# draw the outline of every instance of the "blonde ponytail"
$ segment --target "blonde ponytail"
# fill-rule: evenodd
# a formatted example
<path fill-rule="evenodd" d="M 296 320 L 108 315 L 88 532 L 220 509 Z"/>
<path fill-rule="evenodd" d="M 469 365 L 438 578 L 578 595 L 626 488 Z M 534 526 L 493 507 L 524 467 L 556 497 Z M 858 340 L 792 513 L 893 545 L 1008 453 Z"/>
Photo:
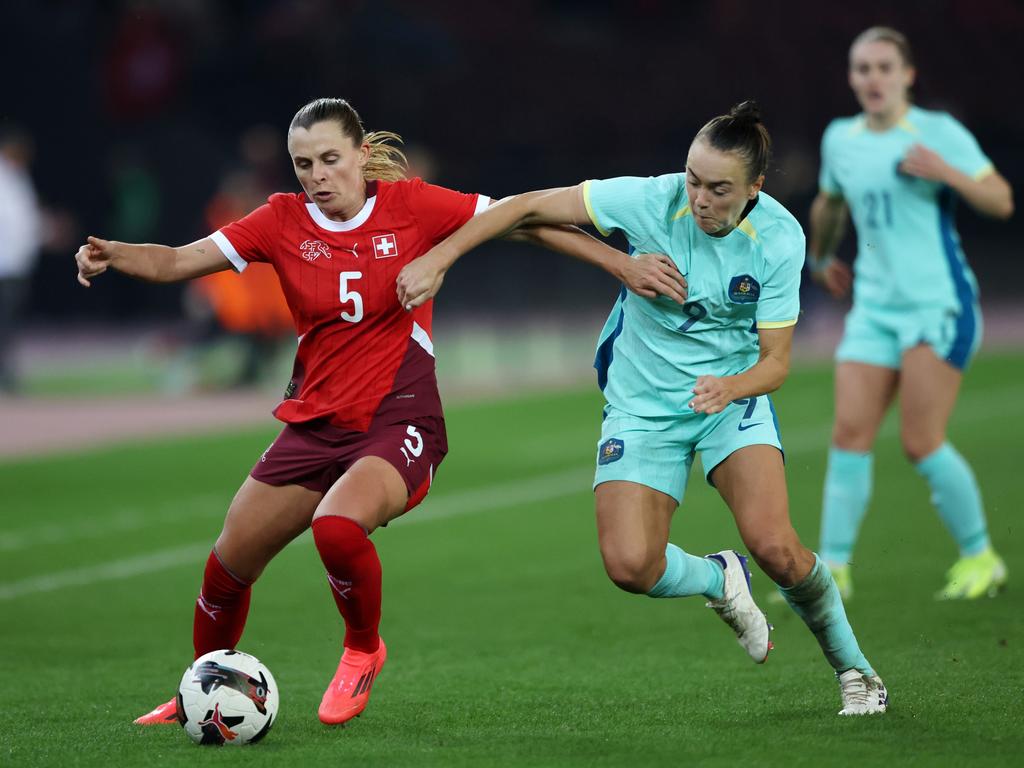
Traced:
<path fill-rule="evenodd" d="M 402 139 L 398 134 L 388 131 L 373 131 L 366 133 L 364 140 L 370 147 L 370 156 L 363 170 L 363 177 L 367 180 L 375 180 L 396 181 L 406 178 L 408 162 L 402 150 L 394 145 L 403 143 Z"/>

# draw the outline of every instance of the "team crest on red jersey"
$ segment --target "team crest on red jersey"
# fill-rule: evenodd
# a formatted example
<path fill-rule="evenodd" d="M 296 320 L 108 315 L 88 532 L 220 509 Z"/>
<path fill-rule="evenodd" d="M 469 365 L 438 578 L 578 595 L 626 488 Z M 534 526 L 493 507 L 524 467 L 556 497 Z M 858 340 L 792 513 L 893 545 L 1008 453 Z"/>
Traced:
<path fill-rule="evenodd" d="M 372 238 L 375 258 L 380 259 L 393 257 L 398 255 L 397 237 L 393 234 L 377 235 Z"/>
<path fill-rule="evenodd" d="M 317 240 L 306 240 L 300 246 L 300 250 L 302 258 L 309 262 L 313 262 L 322 255 L 329 260 L 333 257 L 329 248 L 324 242 Z"/>

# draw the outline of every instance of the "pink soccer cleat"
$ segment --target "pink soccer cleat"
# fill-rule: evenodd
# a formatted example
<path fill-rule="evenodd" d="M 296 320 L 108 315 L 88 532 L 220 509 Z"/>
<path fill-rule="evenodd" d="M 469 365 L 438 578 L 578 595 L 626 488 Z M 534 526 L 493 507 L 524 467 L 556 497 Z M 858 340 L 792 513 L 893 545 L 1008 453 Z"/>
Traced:
<path fill-rule="evenodd" d="M 174 724 L 178 724 L 177 711 L 177 702 L 176 698 L 172 698 L 171 700 L 157 707 L 150 712 L 134 720 L 134 724 L 143 725 L 151 725 Z"/>
<path fill-rule="evenodd" d="M 319 719 L 326 724 L 341 724 L 361 714 L 367 704 L 373 684 L 386 660 L 387 652 L 385 643 L 381 639 L 377 651 L 370 653 L 345 648 L 336 672 L 322 699 L 318 712 Z"/>

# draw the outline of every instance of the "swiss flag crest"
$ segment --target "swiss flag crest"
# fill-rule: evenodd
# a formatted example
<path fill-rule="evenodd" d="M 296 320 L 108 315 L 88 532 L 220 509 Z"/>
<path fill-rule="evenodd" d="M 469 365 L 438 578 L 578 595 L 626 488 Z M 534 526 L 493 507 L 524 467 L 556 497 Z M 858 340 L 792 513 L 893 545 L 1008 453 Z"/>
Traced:
<path fill-rule="evenodd" d="M 380 259 L 393 257 L 398 255 L 397 241 L 394 234 L 377 235 L 372 238 L 375 258 Z"/>

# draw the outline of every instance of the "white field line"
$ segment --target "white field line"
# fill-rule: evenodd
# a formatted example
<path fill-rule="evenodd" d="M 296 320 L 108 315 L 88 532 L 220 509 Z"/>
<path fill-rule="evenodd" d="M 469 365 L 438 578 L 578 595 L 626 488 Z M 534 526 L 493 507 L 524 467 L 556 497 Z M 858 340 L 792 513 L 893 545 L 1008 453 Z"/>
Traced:
<path fill-rule="evenodd" d="M 9 600 L 29 595 L 54 591 L 69 587 L 82 586 L 105 581 L 118 580 L 160 571 L 186 563 L 199 562 L 210 553 L 211 542 L 204 541 L 111 562 L 101 565 L 61 571 L 6 584 L 0 586 L 0 600 Z"/>
<path fill-rule="evenodd" d="M 428 499 L 420 510 L 393 522 L 395 526 L 426 522 L 474 513 L 481 513 L 526 504 L 553 500 L 589 491 L 594 469 L 588 466 L 535 476 L 529 479 L 502 482 L 476 489 L 450 493 Z M 157 572 L 187 564 L 197 564 L 209 553 L 212 541 L 204 541 L 162 550 L 100 565 L 60 571 L 0 585 L 0 602 L 26 596 Z M 955 415 L 957 424 L 976 423 L 991 419 L 1001 419 L 1024 410 L 1024 403 L 1013 388 L 996 392 L 980 393 L 978 399 L 960 404 Z M 830 424 L 783 430 L 783 443 L 788 457 L 825 450 Z M 882 430 L 881 439 L 892 439 L 898 432 L 898 425 L 890 421 Z M 308 532 L 296 540 L 309 543 Z"/>
<path fill-rule="evenodd" d="M 107 516 L 62 523 L 48 523 L 17 531 L 0 531 L 0 553 L 17 551 L 28 548 L 103 537 L 144 529 L 156 524 L 169 524 L 185 520 L 210 516 L 215 513 L 224 514 L 228 510 L 223 494 L 203 494 L 176 499 L 173 503 L 163 502 L 153 506 L 124 507 Z"/>

